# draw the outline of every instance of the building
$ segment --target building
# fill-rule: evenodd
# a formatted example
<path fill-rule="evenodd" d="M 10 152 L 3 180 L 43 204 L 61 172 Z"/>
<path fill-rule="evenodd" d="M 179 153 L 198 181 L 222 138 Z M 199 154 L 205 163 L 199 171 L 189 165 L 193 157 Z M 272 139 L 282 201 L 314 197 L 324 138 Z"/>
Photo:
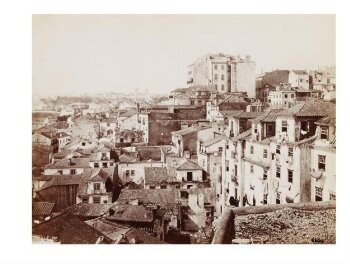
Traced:
<path fill-rule="evenodd" d="M 82 189 L 77 195 L 77 203 L 83 203 L 104 204 L 108 204 L 112 203 L 113 193 L 114 189 L 113 182 L 115 167 L 108 167 L 110 168 L 105 168 L 94 170 L 91 175 L 86 181 L 85 185 Z"/>
<path fill-rule="evenodd" d="M 45 183 L 36 193 L 35 200 L 39 202 L 51 202 L 55 203 L 55 212 L 58 212 L 66 208 L 76 204 L 78 201 L 77 195 L 81 192 L 85 185 L 87 179 L 91 176 L 92 171 L 91 169 L 86 171 L 80 175 L 76 174 L 70 175 L 53 175 L 50 180 Z"/>
<path fill-rule="evenodd" d="M 189 157 L 190 159 L 191 155 L 197 155 L 197 150 L 198 132 L 202 130 L 211 129 L 211 127 L 202 126 L 196 125 L 191 125 L 193 126 L 177 131 L 175 131 L 171 132 L 172 136 L 172 153 L 177 156 L 180 157 L 184 157 L 186 154 L 188 159 Z"/>
<path fill-rule="evenodd" d="M 71 158 L 69 159 L 62 159 L 53 164 L 49 164 L 44 167 L 44 175 L 62 175 L 79 174 L 83 174 L 84 170 L 90 168 L 90 159 L 88 158 Z"/>
<path fill-rule="evenodd" d="M 311 201 L 323 201 L 336 200 L 336 130 L 336 120 L 335 116 L 328 116 L 316 121 L 317 128 L 316 129 L 316 140 L 310 144 L 311 154 L 310 174 L 311 176 Z"/>
<path fill-rule="evenodd" d="M 144 168 L 145 172 L 145 183 L 144 188 L 147 189 L 166 189 L 175 188 L 179 189 L 181 185 L 180 183 L 175 176 L 175 175 L 168 172 L 168 168 L 164 167 L 146 167 Z"/>
<path fill-rule="evenodd" d="M 156 207 L 140 205 L 125 204 L 121 205 L 117 204 L 112 207 L 109 214 L 106 219 L 113 222 L 137 228 L 145 231 L 157 237 L 159 240 L 164 241 L 167 230 L 167 224 L 165 221 L 165 216 L 166 210 L 162 209 L 157 209 Z"/>
<path fill-rule="evenodd" d="M 198 59 L 188 67 L 188 76 L 187 83 L 195 85 L 214 85 L 218 93 L 241 92 L 246 92 L 249 97 L 253 98 L 256 96 L 255 85 L 255 62 L 251 60 L 250 55 L 243 59 L 239 56 L 227 55 L 220 53 L 218 54 L 208 54 Z"/>
<path fill-rule="evenodd" d="M 53 154 L 58 152 L 59 148 L 59 145 L 57 137 L 54 131 L 47 129 L 41 129 L 41 130 L 34 132 L 32 136 L 32 145 L 35 146 L 43 146 L 41 145 L 47 146 L 49 147 Z"/>
<path fill-rule="evenodd" d="M 143 142 L 151 146 L 164 145 L 169 145 L 172 140 L 171 136 L 171 132 L 180 130 L 193 124 L 197 124 L 198 120 L 203 120 L 205 117 L 205 111 L 204 107 L 188 106 L 181 107 L 177 106 L 173 107 L 163 106 L 161 107 L 153 107 L 140 110 L 138 128 L 140 130 L 143 132 Z"/>
<path fill-rule="evenodd" d="M 71 136 L 64 132 L 59 132 L 58 134 L 57 132 L 58 144 L 58 151 L 61 151 L 66 145 L 70 143 L 71 139 Z"/>

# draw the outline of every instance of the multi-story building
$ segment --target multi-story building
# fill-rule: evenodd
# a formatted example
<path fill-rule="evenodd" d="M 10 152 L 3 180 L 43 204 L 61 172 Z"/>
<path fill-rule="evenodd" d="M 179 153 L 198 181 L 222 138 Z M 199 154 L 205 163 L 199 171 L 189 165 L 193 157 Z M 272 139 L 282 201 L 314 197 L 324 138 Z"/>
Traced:
<path fill-rule="evenodd" d="M 248 56 L 244 59 L 239 56 L 227 55 L 220 53 L 218 54 L 208 54 L 198 59 L 192 64 L 188 66 L 188 79 L 186 83 L 196 85 L 214 85 L 218 93 L 239 92 L 246 92 L 249 97 L 253 98 L 256 96 L 255 87 L 255 62 L 251 60 L 251 56 Z"/>
<path fill-rule="evenodd" d="M 335 116 L 329 116 L 321 119 L 316 122 L 317 127 L 316 132 L 316 140 L 310 144 L 311 154 L 311 163 L 310 167 L 311 181 L 311 201 L 321 201 L 336 200 L 336 161 L 335 163 L 336 155 L 336 136 L 335 132 L 336 128 L 336 120 Z"/>
<path fill-rule="evenodd" d="M 204 107 L 188 106 L 182 106 L 184 107 L 177 106 L 173 107 L 169 106 L 159 106 L 140 110 L 138 122 L 138 129 L 143 131 L 143 141 L 151 146 L 162 145 L 167 145 L 171 144 L 172 140 L 171 132 L 180 130 L 184 128 L 192 125 L 198 123 L 198 121 L 205 119 L 205 111 Z"/>

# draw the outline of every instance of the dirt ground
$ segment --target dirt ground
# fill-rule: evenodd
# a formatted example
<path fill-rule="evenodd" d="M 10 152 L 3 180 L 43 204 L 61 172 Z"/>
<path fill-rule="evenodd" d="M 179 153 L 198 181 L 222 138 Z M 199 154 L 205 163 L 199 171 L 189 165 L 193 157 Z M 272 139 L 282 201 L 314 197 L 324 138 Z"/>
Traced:
<path fill-rule="evenodd" d="M 252 215 L 236 216 L 235 223 L 235 239 L 248 239 L 254 243 L 281 244 L 336 244 L 336 210 L 332 209 L 317 211 L 308 211 L 285 208 L 287 209 L 280 210 L 270 213 L 258 214 Z"/>

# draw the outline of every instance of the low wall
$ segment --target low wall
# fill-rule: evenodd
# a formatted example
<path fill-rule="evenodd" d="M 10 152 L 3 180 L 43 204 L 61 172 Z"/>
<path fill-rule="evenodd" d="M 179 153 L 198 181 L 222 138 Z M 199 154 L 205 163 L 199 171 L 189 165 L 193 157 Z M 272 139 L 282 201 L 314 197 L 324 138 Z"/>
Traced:
<path fill-rule="evenodd" d="M 235 221 L 235 216 L 241 215 L 256 214 L 260 214 L 272 212 L 286 208 L 292 208 L 300 210 L 306 210 L 311 211 L 331 209 L 335 209 L 336 205 L 335 201 L 327 201 L 325 202 L 313 202 L 284 204 L 270 205 L 261 206 L 239 207 L 235 207 L 227 208 L 222 215 L 216 231 L 212 240 L 212 244 L 231 244 L 234 237 Z"/>

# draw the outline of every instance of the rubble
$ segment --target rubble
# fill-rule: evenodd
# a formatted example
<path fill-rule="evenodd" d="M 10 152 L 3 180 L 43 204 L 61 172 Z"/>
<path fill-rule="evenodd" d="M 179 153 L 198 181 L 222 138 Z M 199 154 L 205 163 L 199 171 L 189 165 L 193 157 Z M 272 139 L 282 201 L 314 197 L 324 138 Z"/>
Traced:
<path fill-rule="evenodd" d="M 289 208 L 269 213 L 260 214 L 240 215 L 236 216 L 235 223 L 235 240 L 244 239 L 249 239 L 253 243 L 280 244 L 336 244 L 336 210 L 332 209 L 315 211 L 308 211 Z"/>

